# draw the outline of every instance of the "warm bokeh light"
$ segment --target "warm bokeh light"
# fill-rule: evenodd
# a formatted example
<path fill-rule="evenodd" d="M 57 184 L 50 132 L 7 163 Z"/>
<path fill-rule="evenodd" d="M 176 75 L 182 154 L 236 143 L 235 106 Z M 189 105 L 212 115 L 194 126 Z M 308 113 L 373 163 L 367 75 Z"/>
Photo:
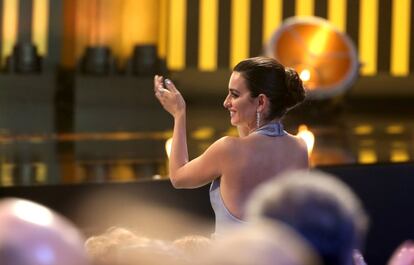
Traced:
<path fill-rule="evenodd" d="M 397 149 L 393 149 L 391 150 L 390 159 L 391 162 L 405 162 L 409 161 L 410 157 L 410 156 L 407 150 L 405 149 L 399 148 Z"/>
<path fill-rule="evenodd" d="M 206 140 L 212 138 L 215 132 L 214 128 L 210 127 L 202 127 L 198 128 L 194 131 L 191 134 L 192 138 L 196 139 L 197 140 Z"/>
<path fill-rule="evenodd" d="M 306 143 L 309 157 L 311 156 L 313 150 L 315 139 L 315 138 L 314 134 L 310 131 L 306 125 L 300 125 L 298 129 L 298 131 L 297 136 L 303 139 L 305 142 Z"/>
<path fill-rule="evenodd" d="M 378 159 L 377 158 L 377 154 L 374 149 L 368 148 L 361 148 L 358 152 L 358 162 L 362 164 L 367 164 L 376 163 Z"/>
<path fill-rule="evenodd" d="M 359 135 L 367 135 L 372 134 L 374 130 L 372 126 L 370 125 L 364 124 L 360 124 L 362 125 L 355 126 L 354 129 L 354 134 Z"/>
<path fill-rule="evenodd" d="M 311 74 L 309 70 L 307 69 L 305 69 L 300 72 L 300 77 L 303 82 L 306 82 L 310 80 L 311 78 Z"/>
<path fill-rule="evenodd" d="M 312 56 L 319 56 L 327 51 L 328 49 L 325 47 L 330 44 L 329 42 L 331 37 L 332 31 L 331 26 L 326 25 L 322 25 L 319 29 L 315 31 L 315 32 L 312 36 L 309 41 L 308 46 L 309 51 Z"/>
<path fill-rule="evenodd" d="M 405 131 L 404 126 L 397 124 L 392 124 L 394 125 L 390 125 L 386 127 L 386 133 L 389 134 L 401 134 Z"/>
<path fill-rule="evenodd" d="M 286 66 L 294 68 L 300 75 L 308 92 L 308 98 L 320 99 L 329 98 L 343 92 L 350 87 L 357 77 L 359 66 L 356 48 L 352 41 L 347 35 L 340 31 L 327 20 L 317 17 L 293 17 L 288 19 L 275 31 L 266 48 L 266 55 L 274 58 Z"/>
<path fill-rule="evenodd" d="M 170 158 L 170 156 L 172 144 L 173 139 L 171 138 L 167 139 L 167 140 L 165 144 L 165 150 L 168 158 Z"/>
<path fill-rule="evenodd" d="M 31 202 L 29 201 L 20 200 L 13 205 L 13 212 L 21 219 L 25 221 L 39 225 L 43 225 L 44 226 L 49 225 L 52 223 L 53 219 L 53 215 L 51 211 L 45 207 L 39 205 Z"/>

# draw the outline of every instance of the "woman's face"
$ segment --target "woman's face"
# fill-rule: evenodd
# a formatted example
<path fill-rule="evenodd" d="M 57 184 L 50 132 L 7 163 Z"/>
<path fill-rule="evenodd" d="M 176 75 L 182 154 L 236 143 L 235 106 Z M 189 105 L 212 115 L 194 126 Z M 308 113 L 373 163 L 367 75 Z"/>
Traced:
<path fill-rule="evenodd" d="M 256 114 L 258 103 L 258 99 L 252 98 L 245 79 L 239 72 L 233 72 L 230 78 L 228 92 L 228 94 L 223 104 L 225 108 L 230 111 L 231 124 L 234 126 L 246 126 L 251 129 L 256 127 Z"/>

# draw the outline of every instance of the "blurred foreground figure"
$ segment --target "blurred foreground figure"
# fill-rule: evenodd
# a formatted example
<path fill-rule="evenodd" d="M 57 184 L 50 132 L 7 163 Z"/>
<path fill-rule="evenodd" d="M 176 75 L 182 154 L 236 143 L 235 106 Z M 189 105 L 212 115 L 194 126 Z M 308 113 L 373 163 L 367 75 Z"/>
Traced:
<path fill-rule="evenodd" d="M 132 231 L 122 227 L 111 227 L 102 234 L 88 238 L 85 244 L 86 249 L 94 264 L 97 265 L 161 265 L 165 264 L 176 265 L 185 265 L 187 261 L 180 251 L 179 251 L 170 243 L 162 240 L 152 239 L 138 235 Z"/>
<path fill-rule="evenodd" d="M 344 183 L 335 177 L 322 172 L 296 171 L 282 175 L 260 186 L 251 197 L 247 209 L 247 215 L 250 220 L 255 220 L 263 218 L 282 222 L 291 227 L 307 240 L 320 256 L 324 265 L 352 265 L 354 250 L 362 247 L 368 223 L 368 218 L 356 194 Z"/>
<path fill-rule="evenodd" d="M 49 209 L 39 204 L 26 200 L 14 198 L 0 199 L 0 265 L 87 265 L 88 261 L 86 253 L 83 247 L 84 240 L 79 231 L 67 220 L 63 217 Z"/>
<path fill-rule="evenodd" d="M 404 242 L 396 249 L 388 262 L 388 265 L 413 265 L 414 263 L 414 242 L 410 240 L 408 240 Z"/>
<path fill-rule="evenodd" d="M 271 225 L 265 222 L 264 222 L 237 227 L 225 237 L 217 239 L 211 250 L 207 251 L 204 256 L 200 258 L 202 265 L 262 265 L 316 265 L 320 264 L 319 260 L 313 251 L 301 237 L 295 232 L 284 225 L 279 223 L 275 223 Z"/>

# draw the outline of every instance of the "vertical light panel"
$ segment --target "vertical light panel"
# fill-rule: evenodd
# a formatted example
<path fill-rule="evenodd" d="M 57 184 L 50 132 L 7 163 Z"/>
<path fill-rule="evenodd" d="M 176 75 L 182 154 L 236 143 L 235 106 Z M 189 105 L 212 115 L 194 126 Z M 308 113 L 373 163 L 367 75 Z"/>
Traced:
<path fill-rule="evenodd" d="M 159 18 L 158 37 L 158 53 L 159 57 L 164 59 L 166 58 L 167 42 L 167 32 L 168 12 L 168 0 L 160 0 L 159 6 L 160 5 L 158 17 Z"/>
<path fill-rule="evenodd" d="M 328 3 L 328 19 L 339 31 L 344 32 L 346 31 L 346 0 L 329 0 Z"/>
<path fill-rule="evenodd" d="M 85 51 L 85 47 L 94 45 L 92 34 L 93 34 L 92 29 L 94 25 L 93 25 L 92 21 L 95 16 L 92 10 L 92 6 L 96 3 L 93 1 L 85 1 L 77 0 L 73 1 L 74 9 L 74 19 L 73 23 L 75 24 L 75 30 L 73 38 L 75 42 L 75 61 L 79 61 L 79 60 Z M 70 24 L 70 18 L 68 22 Z"/>
<path fill-rule="evenodd" d="M 172 70 L 182 70 L 185 66 L 185 55 L 186 27 L 186 11 L 187 5 L 186 0 L 171 0 L 170 5 L 168 18 L 169 22 L 168 35 L 167 60 L 168 68 Z"/>
<path fill-rule="evenodd" d="M 249 42 L 250 20 L 250 0 L 232 0 L 231 5 L 231 20 L 230 53 L 230 66 L 231 68 L 243 59 L 247 58 L 249 54 Z"/>
<path fill-rule="evenodd" d="M 296 0 L 295 11 L 296 16 L 313 16 L 314 14 L 314 0 Z"/>
<path fill-rule="evenodd" d="M 218 27 L 217 29 L 218 21 L 218 0 L 200 0 L 200 13 L 199 28 L 200 26 L 199 35 L 199 69 L 203 71 L 214 71 L 217 67 L 217 55 Z"/>
<path fill-rule="evenodd" d="M 124 0 L 123 20 L 122 31 L 122 56 L 126 58 L 131 55 L 134 45 L 141 44 L 157 44 L 158 40 L 158 29 L 159 1 L 135 0 Z M 111 0 L 115 3 L 118 1 Z"/>
<path fill-rule="evenodd" d="M 360 22 L 359 35 L 359 58 L 362 65 L 360 71 L 361 75 L 375 75 L 377 72 L 377 55 L 378 43 L 377 45 L 378 37 L 378 0 L 360 0 L 360 9 L 359 18 Z"/>
<path fill-rule="evenodd" d="M 17 40 L 17 30 L 18 4 L 18 0 L 3 0 L 3 24 L 2 49 L 1 53 L 2 65 L 5 58 L 12 53 L 13 47 Z"/>
<path fill-rule="evenodd" d="M 392 8 L 393 12 L 392 11 L 391 46 L 391 74 L 395 76 L 405 76 L 409 74 L 410 42 L 410 23 L 411 0 L 395 0 L 391 2 L 393 4 Z"/>
<path fill-rule="evenodd" d="M 48 34 L 48 29 L 49 7 L 49 0 L 33 0 L 33 4 L 32 27 L 32 41 L 37 47 L 39 54 L 43 56 L 47 54 Z"/>
<path fill-rule="evenodd" d="M 270 39 L 272 35 L 277 29 L 280 25 L 282 20 L 283 0 L 264 0 L 264 4 L 263 9 L 264 13 L 263 18 L 263 44 L 267 43 Z"/>

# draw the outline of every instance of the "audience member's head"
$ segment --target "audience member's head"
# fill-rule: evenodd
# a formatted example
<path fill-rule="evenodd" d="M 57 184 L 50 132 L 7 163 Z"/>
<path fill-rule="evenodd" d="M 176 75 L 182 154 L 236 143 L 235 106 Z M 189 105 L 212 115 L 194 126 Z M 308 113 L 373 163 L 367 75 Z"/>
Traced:
<path fill-rule="evenodd" d="M 258 265 L 315 265 L 319 264 L 318 259 L 314 252 L 298 234 L 283 224 L 279 224 L 275 223 L 271 225 L 265 222 L 252 224 L 238 227 L 231 231 L 223 237 L 216 240 L 210 251 L 207 251 L 200 259 L 203 265 L 211 265 L 215 264 L 226 265 L 249 265 L 253 264 Z"/>
<path fill-rule="evenodd" d="M 86 250 L 92 260 L 93 260 L 94 264 L 116 264 L 117 252 L 119 248 L 125 247 L 139 243 L 143 243 L 144 244 L 151 240 L 145 237 L 141 237 L 137 235 L 131 231 L 125 228 L 117 227 L 111 227 L 102 234 L 95 236 L 90 237 L 86 240 L 85 245 Z"/>
<path fill-rule="evenodd" d="M 414 242 L 410 240 L 408 240 L 404 242 L 394 251 L 387 264 L 388 265 L 413 265 L 414 263 Z"/>
<path fill-rule="evenodd" d="M 316 249 L 325 265 L 347 265 L 352 264 L 352 254 L 354 249 L 361 247 L 366 231 L 368 220 L 367 216 L 359 200 L 346 184 L 331 175 L 316 171 L 298 171 L 284 174 L 262 185 L 255 190 L 250 199 L 246 211 L 249 220 L 264 218 L 281 221 L 290 226 L 300 234 Z"/>
<path fill-rule="evenodd" d="M 85 243 L 86 250 L 95 264 L 100 265 L 155 265 L 164 264 L 167 262 L 170 264 L 178 264 L 179 261 L 183 261 L 184 259 L 180 252 L 170 243 L 160 240 L 150 239 L 144 236 L 140 236 L 125 228 L 117 227 L 110 227 L 107 231 L 100 235 L 89 237 Z"/>
<path fill-rule="evenodd" d="M 63 217 L 48 208 L 33 202 L 26 200 L 14 198 L 0 199 L 0 260 L 1 265 L 84 265 L 88 264 L 87 256 L 83 246 L 84 239 L 74 225 Z"/>
<path fill-rule="evenodd" d="M 198 235 L 188 235 L 175 240 L 173 244 L 176 248 L 180 250 L 184 253 L 191 258 L 197 256 L 202 253 L 206 251 L 210 248 L 212 244 L 211 239 L 204 236 Z"/>

